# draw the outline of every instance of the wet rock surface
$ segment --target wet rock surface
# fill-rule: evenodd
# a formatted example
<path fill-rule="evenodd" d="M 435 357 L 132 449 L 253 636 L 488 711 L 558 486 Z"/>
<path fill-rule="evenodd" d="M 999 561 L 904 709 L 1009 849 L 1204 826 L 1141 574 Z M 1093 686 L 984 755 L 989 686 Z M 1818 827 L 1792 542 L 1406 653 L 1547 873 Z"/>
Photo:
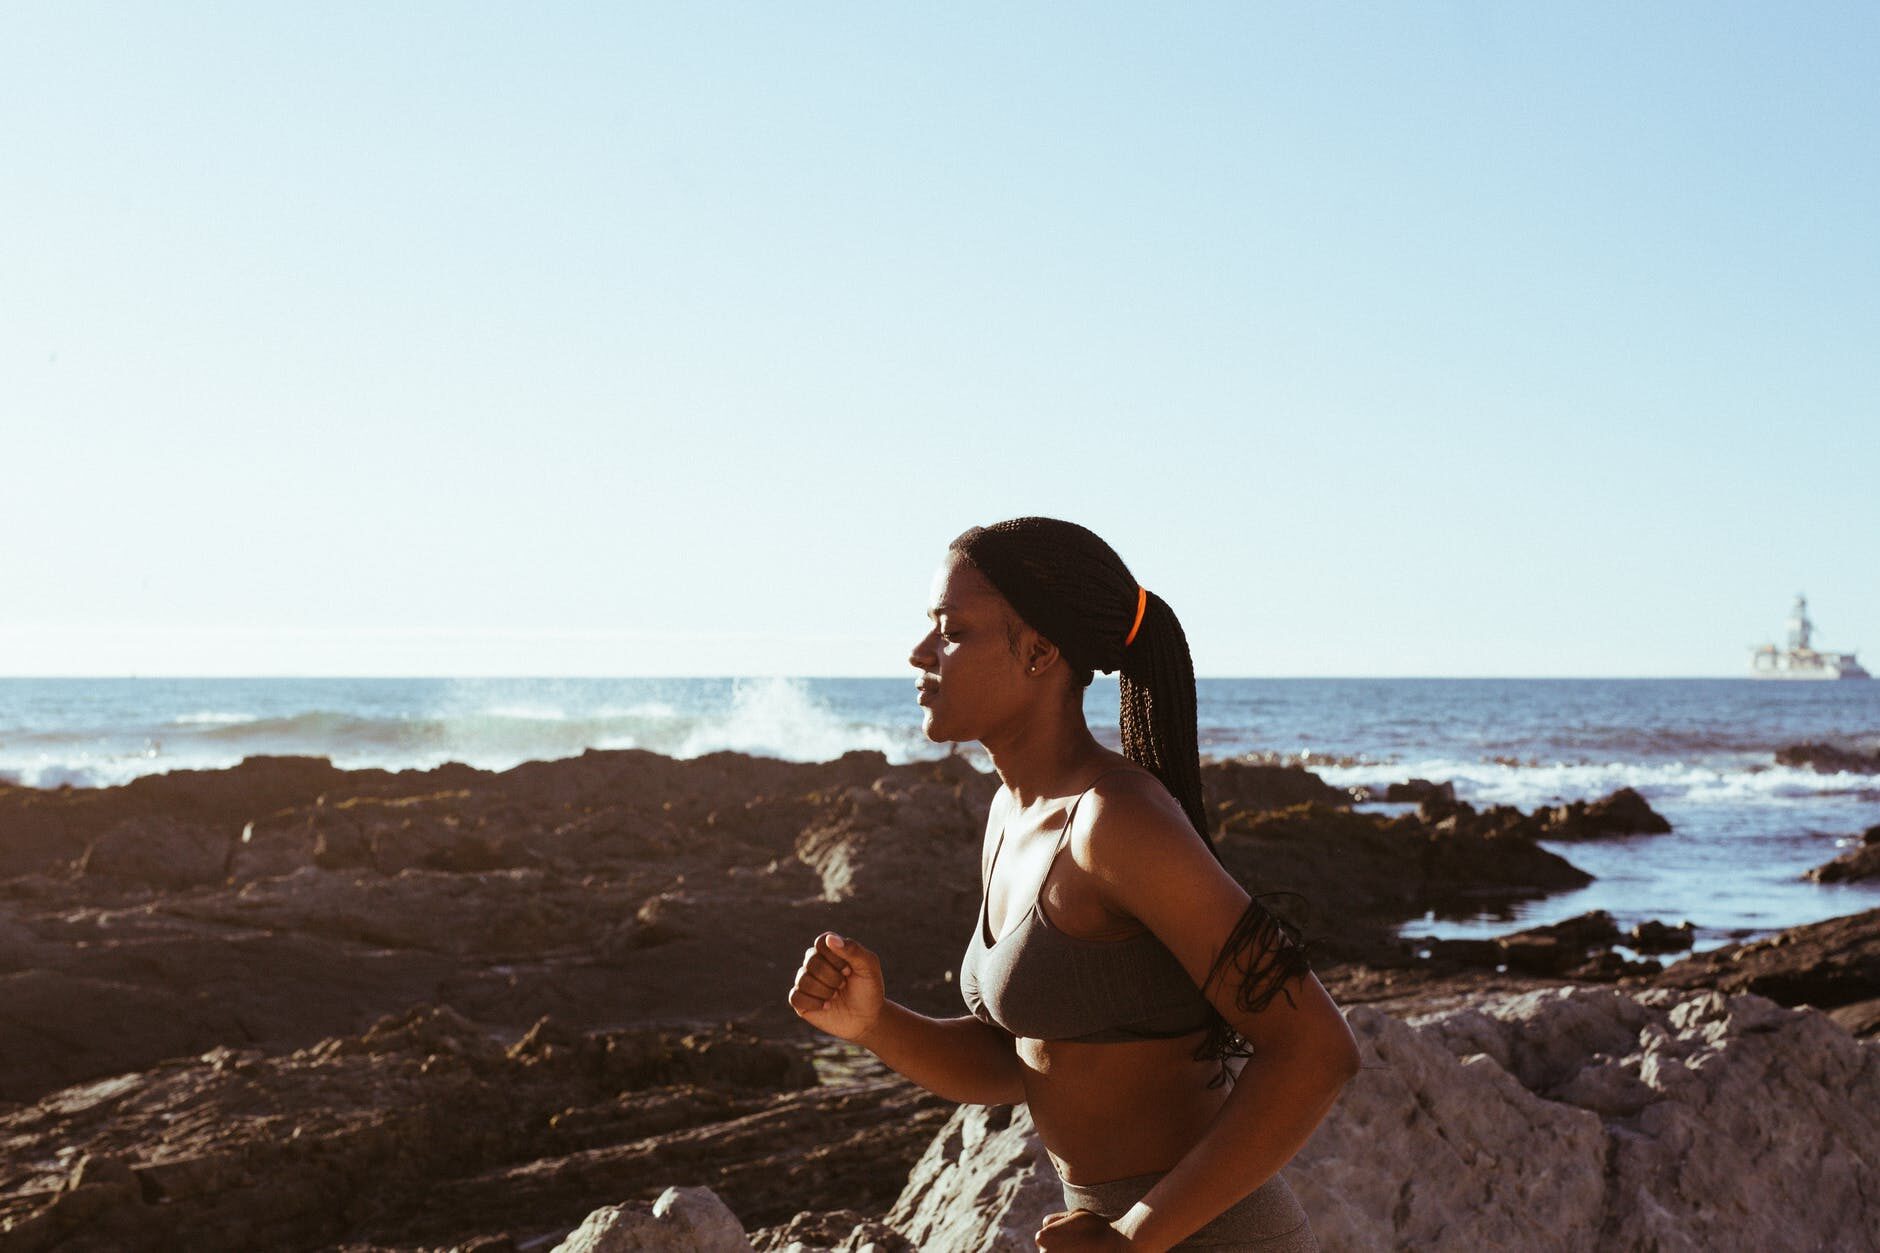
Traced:
<path fill-rule="evenodd" d="M 1414 778 L 1402 783 L 1392 783 L 1387 786 L 1382 799 L 1388 802 L 1426 804 L 1434 806 L 1453 808 L 1458 801 L 1453 782 L 1446 781 L 1439 783 L 1419 778 Z"/>
<path fill-rule="evenodd" d="M 1528 814 L 1513 806 L 1497 805 L 1480 812 L 1470 803 L 1456 799 L 1452 784 L 1433 785 L 1424 780 L 1413 780 L 1408 784 L 1391 786 L 1387 799 L 1417 801 L 1420 819 L 1442 829 L 1485 836 L 1512 836 L 1533 840 L 1575 841 L 1671 832 L 1670 823 L 1654 811 L 1640 794 L 1628 786 L 1592 802 L 1576 801 L 1567 804 L 1539 808 Z"/>
<path fill-rule="evenodd" d="M 1801 744 L 1786 746 L 1776 751 L 1775 758 L 1778 765 L 1804 767 L 1822 773 L 1880 774 L 1880 745 L 1865 743 L 1842 744 L 1806 742 Z"/>
<path fill-rule="evenodd" d="M 1829 883 L 1865 881 L 1880 878 L 1880 824 L 1863 831 L 1859 844 L 1847 852 L 1824 864 L 1813 868 L 1804 876 L 1811 881 Z"/>
<path fill-rule="evenodd" d="M 1681 930 L 1650 921 L 1622 934 L 1608 912 L 1593 911 L 1552 924 L 1534 927 L 1491 939 L 1448 939 L 1426 938 L 1413 942 L 1438 965 L 1454 967 L 1490 967 L 1539 975 L 1565 976 L 1594 981 L 1612 981 L 1626 975 L 1652 974 L 1663 967 L 1656 960 L 1629 960 L 1611 950 L 1616 943 L 1661 945 L 1659 951 L 1679 947 L 1678 938 L 1691 933 L 1688 923 Z M 1681 947 L 1689 947 L 1688 938 Z"/>
<path fill-rule="evenodd" d="M 1762 938 L 1707 951 L 1676 963 L 1644 981 L 1651 986 L 1679 989 L 1708 988 L 1730 993 L 1753 992 L 1785 1006 L 1809 1006 L 1828 1012 L 1857 1034 L 1872 1036 L 1880 1025 L 1880 908 L 1787 930 Z"/>
<path fill-rule="evenodd" d="M 1654 811 L 1642 796 L 1632 788 L 1625 787 L 1593 802 L 1573 802 L 1542 811 L 1541 816 L 1545 839 L 1573 840 L 1644 834 L 1664 834 L 1673 830 L 1668 821 Z"/>
<path fill-rule="evenodd" d="M 1272 812 L 1222 807 L 1217 816 L 1217 845 L 1224 865 L 1254 891 L 1297 894 L 1273 898 L 1268 906 L 1303 925 L 1323 955 L 1389 965 L 1414 961 L 1409 944 L 1395 937 L 1396 925 L 1431 910 L 1467 912 L 1534 898 L 1590 882 L 1592 878 L 1521 831 L 1459 821 L 1455 813 L 1433 823 L 1418 814 L 1381 815 L 1307 804 Z"/>

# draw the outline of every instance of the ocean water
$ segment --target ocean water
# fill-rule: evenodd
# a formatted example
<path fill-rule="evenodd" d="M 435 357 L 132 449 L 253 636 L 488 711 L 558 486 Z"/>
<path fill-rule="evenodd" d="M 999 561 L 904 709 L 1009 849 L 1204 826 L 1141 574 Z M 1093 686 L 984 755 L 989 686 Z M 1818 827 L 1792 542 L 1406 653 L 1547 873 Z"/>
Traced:
<path fill-rule="evenodd" d="M 1695 923 L 1699 947 L 1880 905 L 1880 885 L 1811 885 L 1800 874 L 1852 846 L 1880 817 L 1880 774 L 1824 774 L 1774 765 L 1776 748 L 1815 739 L 1880 748 L 1880 682 L 1778 683 L 1744 680 L 1202 679 L 1198 684 L 1201 751 L 1214 758 L 1269 751 L 1301 756 L 1334 785 L 1377 784 L 1414 777 L 1451 781 L 1469 802 L 1532 808 L 1636 787 L 1675 827 L 1671 835 L 1550 847 L 1597 877 L 1593 885 L 1498 913 L 1419 920 L 1405 934 L 1484 936 L 1604 907 L 1624 925 L 1647 918 Z M 947 752 L 922 736 L 911 675 L 905 679 L 0 679 L 0 778 L 37 786 L 103 786 L 170 769 L 230 766 L 251 754 L 318 754 L 343 767 L 426 767 L 454 760 L 494 769 L 601 748 L 644 748 L 683 758 L 726 749 L 798 760 L 826 760 L 852 749 L 877 749 L 897 763 Z M 1101 739 L 1115 746 L 1116 682 L 1100 676 L 1087 697 L 1088 720 Z"/>

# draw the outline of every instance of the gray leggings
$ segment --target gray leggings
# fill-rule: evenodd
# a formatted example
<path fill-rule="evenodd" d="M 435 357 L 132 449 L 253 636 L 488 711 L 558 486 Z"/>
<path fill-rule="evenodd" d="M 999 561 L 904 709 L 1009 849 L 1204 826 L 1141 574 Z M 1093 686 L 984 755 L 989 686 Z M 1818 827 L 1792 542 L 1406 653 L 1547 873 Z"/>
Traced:
<path fill-rule="evenodd" d="M 1256 1251 L 1260 1253 L 1317 1253 L 1318 1247 L 1306 1214 L 1282 1176 L 1277 1175 L 1175 1246 L 1177 1250 Z M 1120 1217 L 1148 1192 L 1165 1172 L 1154 1172 L 1091 1185 L 1079 1185 L 1061 1181 L 1067 1209 L 1090 1209 L 1112 1221 Z"/>

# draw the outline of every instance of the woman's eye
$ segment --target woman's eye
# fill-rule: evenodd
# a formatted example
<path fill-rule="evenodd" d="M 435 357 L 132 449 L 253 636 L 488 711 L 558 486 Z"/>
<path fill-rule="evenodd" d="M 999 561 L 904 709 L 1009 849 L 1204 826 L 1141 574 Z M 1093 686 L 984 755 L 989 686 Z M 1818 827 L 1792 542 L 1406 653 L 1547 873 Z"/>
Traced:
<path fill-rule="evenodd" d="M 945 632 L 941 632 L 941 638 L 949 642 L 956 642 L 960 637 L 956 634 L 950 634 Z"/>

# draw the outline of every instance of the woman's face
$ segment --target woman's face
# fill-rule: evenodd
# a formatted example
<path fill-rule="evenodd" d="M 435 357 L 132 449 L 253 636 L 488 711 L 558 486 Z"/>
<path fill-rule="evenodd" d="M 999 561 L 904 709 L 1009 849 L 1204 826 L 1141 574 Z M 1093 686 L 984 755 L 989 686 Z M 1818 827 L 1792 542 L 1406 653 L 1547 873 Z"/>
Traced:
<path fill-rule="evenodd" d="M 930 629 L 909 654 L 909 663 L 921 672 L 917 698 L 924 712 L 923 731 L 931 742 L 980 740 L 1019 715 L 1028 699 L 1025 666 L 1011 646 L 1009 630 L 1019 626 L 1021 652 L 1030 633 L 1016 618 L 1007 602 L 975 566 L 951 552 L 933 578 L 928 613 Z"/>

